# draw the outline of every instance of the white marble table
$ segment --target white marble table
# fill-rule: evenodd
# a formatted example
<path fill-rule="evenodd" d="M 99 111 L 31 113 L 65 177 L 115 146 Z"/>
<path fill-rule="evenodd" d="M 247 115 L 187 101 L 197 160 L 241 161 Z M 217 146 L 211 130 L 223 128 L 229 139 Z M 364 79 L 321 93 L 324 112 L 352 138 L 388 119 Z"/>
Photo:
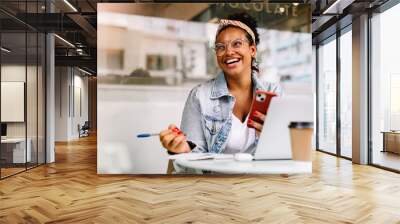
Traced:
<path fill-rule="evenodd" d="M 175 159 L 175 165 L 186 168 L 202 171 L 210 171 L 218 173 L 235 174 L 289 174 L 287 175 L 296 174 L 303 174 L 312 173 L 312 162 L 307 162 L 288 160 L 261 160 L 245 162 L 240 161 L 236 161 L 233 159 L 219 159 L 199 160 Z"/>

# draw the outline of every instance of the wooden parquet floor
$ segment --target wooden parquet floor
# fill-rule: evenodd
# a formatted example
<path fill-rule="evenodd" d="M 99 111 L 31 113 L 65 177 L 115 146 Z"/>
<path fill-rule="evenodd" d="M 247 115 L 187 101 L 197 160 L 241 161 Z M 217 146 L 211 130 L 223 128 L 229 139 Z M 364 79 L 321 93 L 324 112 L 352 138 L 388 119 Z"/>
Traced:
<path fill-rule="evenodd" d="M 21 174 L 0 181 L 0 223 L 373 223 L 400 223 L 400 175 L 368 166 L 354 165 L 349 161 L 321 153 L 316 153 L 313 175 L 297 175 L 286 177 L 272 175 L 266 176 L 188 176 L 184 177 L 168 176 L 131 176 L 127 175 L 103 176 L 96 175 L 96 137 L 91 137 L 66 144 L 56 144 L 56 163 L 39 167 Z"/>

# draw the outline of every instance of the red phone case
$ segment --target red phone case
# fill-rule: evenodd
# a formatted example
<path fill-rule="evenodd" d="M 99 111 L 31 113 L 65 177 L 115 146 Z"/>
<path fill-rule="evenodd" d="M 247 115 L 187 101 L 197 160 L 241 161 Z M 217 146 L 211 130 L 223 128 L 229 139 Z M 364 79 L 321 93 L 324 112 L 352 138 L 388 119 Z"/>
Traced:
<path fill-rule="evenodd" d="M 253 98 L 252 106 L 249 117 L 248 121 L 251 120 L 252 120 L 259 123 L 263 123 L 263 121 L 259 119 L 260 118 L 254 116 L 254 112 L 257 111 L 266 115 L 267 113 L 270 102 L 273 97 L 277 96 L 276 93 L 272 92 L 264 91 L 260 90 L 256 90 L 256 92 Z M 263 98 L 259 95 L 265 96 L 265 98 L 264 100 L 260 100 Z M 251 128 L 252 128 L 252 125 L 251 127 L 247 121 L 247 126 Z"/>

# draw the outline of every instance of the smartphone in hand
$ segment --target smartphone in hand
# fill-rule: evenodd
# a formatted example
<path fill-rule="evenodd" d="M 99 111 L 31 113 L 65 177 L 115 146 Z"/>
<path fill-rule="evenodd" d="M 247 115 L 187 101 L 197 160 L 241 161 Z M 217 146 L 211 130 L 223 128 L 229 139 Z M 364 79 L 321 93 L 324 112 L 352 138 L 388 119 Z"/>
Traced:
<path fill-rule="evenodd" d="M 265 115 L 267 114 L 268 109 L 270 102 L 273 97 L 277 96 L 277 94 L 273 92 L 264 91 L 260 90 L 256 90 L 255 94 L 253 98 L 252 106 L 248 120 L 252 120 L 259 123 L 263 123 L 263 121 L 259 119 L 260 118 L 254 116 L 254 112 L 257 111 Z M 247 123 L 247 126 L 251 128 L 252 126 L 249 125 L 249 123 Z"/>

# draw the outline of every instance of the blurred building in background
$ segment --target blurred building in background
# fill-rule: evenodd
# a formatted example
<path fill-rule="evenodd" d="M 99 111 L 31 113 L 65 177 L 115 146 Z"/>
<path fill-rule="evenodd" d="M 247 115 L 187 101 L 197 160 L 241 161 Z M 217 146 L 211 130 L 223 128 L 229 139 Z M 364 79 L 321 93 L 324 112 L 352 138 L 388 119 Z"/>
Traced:
<path fill-rule="evenodd" d="M 218 18 L 225 18 L 229 14 L 248 9 L 246 4 L 230 4 L 223 5 L 219 4 L 211 4 L 198 15 L 190 20 L 186 20 L 129 14 L 125 12 L 110 12 L 106 10 L 99 12 L 98 23 L 98 29 L 100 33 L 98 49 L 98 71 L 101 83 L 116 84 L 173 85 L 182 85 L 186 83 L 198 83 L 214 77 L 219 71 L 212 47 L 214 44 Z M 268 19 L 267 22 L 259 22 L 260 43 L 258 47 L 257 59 L 260 65 L 260 78 L 266 80 L 281 83 L 287 92 L 307 92 L 311 94 L 312 81 L 311 68 L 311 35 L 308 28 L 301 24 L 296 27 L 286 27 L 284 23 L 292 17 L 308 17 L 309 13 L 306 9 L 303 14 L 290 15 L 285 13 L 290 8 L 271 4 L 267 7 L 283 9 L 283 12 L 273 13 L 267 18 L 262 14 L 267 12 L 255 13 L 257 8 L 248 12 L 258 19 Z M 272 23 L 276 23 L 277 17 L 284 26 L 276 29 L 277 25 L 271 26 Z M 254 7 L 254 4 L 247 4 Z"/>

